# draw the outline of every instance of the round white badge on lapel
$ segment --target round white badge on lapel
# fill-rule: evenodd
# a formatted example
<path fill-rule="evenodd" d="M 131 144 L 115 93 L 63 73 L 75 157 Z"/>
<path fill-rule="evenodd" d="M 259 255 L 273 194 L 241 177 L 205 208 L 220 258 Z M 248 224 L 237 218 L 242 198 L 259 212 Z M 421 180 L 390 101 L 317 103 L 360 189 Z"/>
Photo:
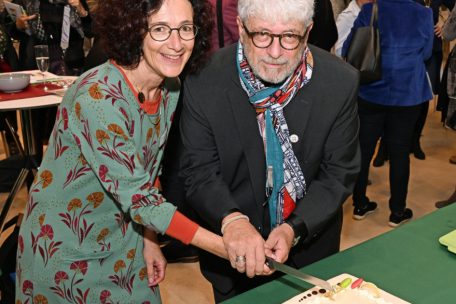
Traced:
<path fill-rule="evenodd" d="M 295 134 L 293 134 L 289 136 L 291 143 L 297 143 L 299 139 L 299 137 Z"/>

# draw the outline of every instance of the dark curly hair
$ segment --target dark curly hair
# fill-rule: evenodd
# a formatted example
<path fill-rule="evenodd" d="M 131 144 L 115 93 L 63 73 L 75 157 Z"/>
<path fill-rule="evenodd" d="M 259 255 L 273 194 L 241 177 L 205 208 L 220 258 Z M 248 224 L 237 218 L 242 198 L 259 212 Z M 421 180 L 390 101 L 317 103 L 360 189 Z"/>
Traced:
<path fill-rule="evenodd" d="M 115 60 L 120 65 L 131 69 L 137 67 L 143 55 L 143 41 L 148 32 L 148 17 L 152 14 L 160 9 L 165 0 L 104 0 L 98 2 L 95 14 L 94 23 L 94 29 L 97 39 L 100 39 L 102 46 L 108 58 Z M 194 16 L 193 23 L 199 28 L 192 54 L 184 70 L 184 73 L 195 73 L 203 66 L 208 57 L 208 52 L 210 48 L 210 38 L 213 25 L 213 18 L 210 4 L 205 0 L 189 0 L 193 8 Z"/>

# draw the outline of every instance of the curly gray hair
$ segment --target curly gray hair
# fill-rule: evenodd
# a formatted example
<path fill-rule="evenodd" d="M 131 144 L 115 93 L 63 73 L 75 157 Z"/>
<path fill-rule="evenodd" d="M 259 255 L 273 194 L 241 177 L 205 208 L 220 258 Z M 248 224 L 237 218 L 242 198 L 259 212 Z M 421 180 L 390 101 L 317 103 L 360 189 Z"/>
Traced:
<path fill-rule="evenodd" d="M 309 26 L 312 21 L 314 10 L 314 0 L 238 0 L 238 13 L 241 20 L 245 23 L 250 17 L 261 18 L 259 19 L 269 20 L 273 22 L 284 22 L 292 20 L 302 22 L 306 27 Z"/>

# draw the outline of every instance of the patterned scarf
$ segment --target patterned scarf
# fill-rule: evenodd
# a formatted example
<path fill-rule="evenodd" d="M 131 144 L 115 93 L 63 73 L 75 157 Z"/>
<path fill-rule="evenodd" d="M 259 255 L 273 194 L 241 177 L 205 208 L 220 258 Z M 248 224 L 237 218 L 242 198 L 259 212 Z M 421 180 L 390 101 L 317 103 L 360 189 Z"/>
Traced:
<path fill-rule="evenodd" d="M 237 52 L 237 65 L 241 83 L 257 113 L 257 119 L 265 149 L 267 170 L 266 175 L 266 190 L 269 207 L 271 223 L 271 228 L 278 226 L 289 216 L 296 206 L 296 201 L 302 198 L 306 192 L 306 184 L 304 176 L 289 139 L 289 130 L 284 116 L 283 109 L 292 99 L 303 86 L 309 82 L 312 75 L 313 65 L 313 57 L 308 47 L 304 50 L 301 63 L 282 85 L 268 87 L 259 79 L 255 76 L 244 54 L 243 47 L 239 41 Z"/>
<path fill-rule="evenodd" d="M 82 38 L 86 37 L 85 36 L 83 31 L 81 19 L 79 15 L 74 7 L 70 6 L 71 9 L 70 14 L 70 23 L 71 27 L 75 28 L 81 37 Z M 68 0 L 48 0 L 49 3 L 54 4 L 61 4 L 68 5 Z"/>

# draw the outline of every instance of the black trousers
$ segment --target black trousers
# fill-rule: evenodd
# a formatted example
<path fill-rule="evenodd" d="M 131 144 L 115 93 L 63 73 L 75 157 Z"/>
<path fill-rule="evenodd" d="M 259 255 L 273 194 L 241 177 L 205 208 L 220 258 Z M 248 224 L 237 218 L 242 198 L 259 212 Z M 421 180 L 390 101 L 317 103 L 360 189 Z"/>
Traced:
<path fill-rule="evenodd" d="M 389 174 L 390 184 L 390 193 L 389 207 L 392 212 L 401 212 L 405 210 L 410 170 L 410 161 L 409 156 L 415 125 L 421 110 L 421 104 L 414 106 L 385 106 L 371 103 L 360 98 L 358 100 L 358 110 L 360 121 L 360 132 L 359 139 L 361 151 L 361 169 L 354 189 L 353 198 L 354 206 L 358 208 L 364 208 L 369 201 L 366 192 L 370 163 L 372 159 L 378 139 L 383 135 L 390 160 L 390 170 Z"/>

